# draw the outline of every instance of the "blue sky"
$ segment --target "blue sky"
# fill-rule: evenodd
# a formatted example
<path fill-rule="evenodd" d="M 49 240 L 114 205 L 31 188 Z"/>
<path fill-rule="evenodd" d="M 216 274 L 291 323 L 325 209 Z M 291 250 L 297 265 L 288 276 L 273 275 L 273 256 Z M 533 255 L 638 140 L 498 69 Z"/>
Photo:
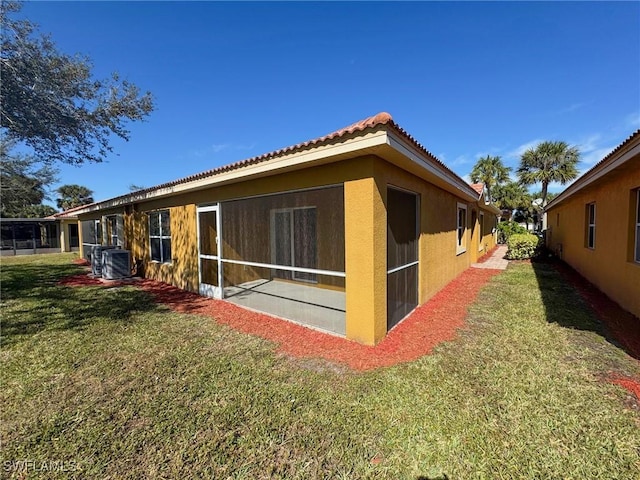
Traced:
<path fill-rule="evenodd" d="M 507 165 L 515 167 L 523 150 L 542 140 L 564 140 L 581 148 L 583 172 L 640 127 L 640 2 L 587 2 L 493 3 L 431 2 L 271 3 L 165 2 L 27 2 L 21 14 L 40 24 L 40 31 L 51 33 L 61 52 L 86 54 L 93 60 L 97 77 L 103 78 L 115 71 L 155 96 L 157 108 L 145 122 L 130 124 L 131 141 L 113 140 L 114 152 L 106 162 L 79 167 L 61 166 L 60 184 L 79 183 L 93 190 L 96 201 L 129 192 L 130 183 L 147 187 L 324 135 L 382 110 L 391 113 L 395 121 L 461 176 L 467 175 L 480 155 L 501 155 Z"/>

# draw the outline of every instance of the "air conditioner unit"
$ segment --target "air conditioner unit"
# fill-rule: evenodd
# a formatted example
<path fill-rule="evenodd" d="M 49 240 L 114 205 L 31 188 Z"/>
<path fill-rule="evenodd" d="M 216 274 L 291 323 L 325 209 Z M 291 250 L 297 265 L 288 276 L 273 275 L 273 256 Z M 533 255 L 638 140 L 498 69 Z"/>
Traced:
<path fill-rule="evenodd" d="M 90 261 L 91 263 L 92 275 L 99 277 L 102 276 L 102 257 L 103 251 L 107 251 L 113 249 L 118 249 L 121 247 L 115 246 L 111 246 L 93 245 L 91 248 Z"/>
<path fill-rule="evenodd" d="M 131 276 L 130 257 L 130 252 L 126 250 L 116 249 L 111 249 L 102 252 L 102 277 L 109 280 L 127 278 Z"/>

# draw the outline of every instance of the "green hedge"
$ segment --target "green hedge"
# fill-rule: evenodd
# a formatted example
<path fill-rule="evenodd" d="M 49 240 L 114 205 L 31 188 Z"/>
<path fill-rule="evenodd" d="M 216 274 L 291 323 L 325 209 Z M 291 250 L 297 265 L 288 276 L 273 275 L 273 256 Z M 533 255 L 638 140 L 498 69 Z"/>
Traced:
<path fill-rule="evenodd" d="M 523 234 L 528 233 L 526 229 L 517 223 L 513 221 L 508 221 L 504 222 L 501 222 L 497 224 L 498 236 L 497 241 L 502 244 L 506 243 L 511 235 L 518 234 Z"/>
<path fill-rule="evenodd" d="M 506 256 L 508 259 L 517 260 L 529 259 L 537 255 L 540 251 L 541 241 L 539 237 L 535 235 L 527 233 L 522 234 L 514 234 L 509 237 L 507 241 L 508 249 Z"/>

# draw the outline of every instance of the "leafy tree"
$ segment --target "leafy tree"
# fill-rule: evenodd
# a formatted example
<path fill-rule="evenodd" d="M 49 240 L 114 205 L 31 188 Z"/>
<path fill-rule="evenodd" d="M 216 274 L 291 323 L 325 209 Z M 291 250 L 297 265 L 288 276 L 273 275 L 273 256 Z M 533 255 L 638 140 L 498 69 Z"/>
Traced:
<path fill-rule="evenodd" d="M 30 205 L 25 208 L 22 212 L 20 216 L 22 218 L 42 218 L 50 216 L 58 212 L 57 210 L 50 206 L 41 204 L 39 205 Z"/>
<path fill-rule="evenodd" d="M 524 187 L 518 183 L 512 181 L 502 185 L 497 185 L 494 189 L 494 199 L 499 208 L 510 211 L 511 213 L 510 217 L 512 217 L 515 210 L 519 208 L 525 203 L 525 199 L 528 194 Z"/>
<path fill-rule="evenodd" d="M 129 187 L 130 192 L 134 192 L 142 190 L 144 190 L 146 187 L 134 184 L 130 184 Z"/>
<path fill-rule="evenodd" d="M 115 73 L 108 80 L 97 80 L 92 77 L 92 63 L 88 57 L 78 55 L 70 56 L 59 52 L 51 37 L 35 33 L 38 26 L 27 20 L 12 20 L 9 15 L 21 10 L 21 3 L 3 0 L 0 5 L 0 19 L 2 31 L 0 62 L 2 80 L 0 84 L 0 127 L 5 138 L 22 142 L 32 149 L 37 160 L 48 163 L 59 162 L 74 164 L 81 164 L 85 162 L 101 162 L 112 149 L 110 139 L 112 133 L 128 141 L 130 132 L 125 128 L 126 121 L 143 120 L 153 109 L 153 101 L 150 93 L 141 94 L 138 88 Z"/>
<path fill-rule="evenodd" d="M 34 214 L 33 207 L 41 206 L 42 201 L 48 197 L 47 192 L 48 187 L 56 180 L 56 170 L 50 166 L 40 166 L 32 156 L 12 152 L 15 142 L 0 142 L 0 191 L 1 201 L 0 216 L 5 217 L 26 217 L 41 216 Z"/>
<path fill-rule="evenodd" d="M 63 185 L 57 189 L 59 196 L 56 201 L 58 207 L 64 210 L 66 210 L 83 205 L 93 203 L 93 191 L 84 186 L 73 184 L 69 185 Z"/>
<path fill-rule="evenodd" d="M 501 157 L 497 156 L 493 157 L 488 155 L 479 159 L 472 169 L 470 176 L 473 182 L 481 182 L 485 184 L 489 198 L 493 201 L 492 190 L 494 187 L 503 183 L 509 181 L 509 173 L 511 169 L 502 163 Z"/>
<path fill-rule="evenodd" d="M 525 222 L 527 231 L 530 223 L 536 225 L 538 221 L 540 212 L 539 208 L 533 202 L 534 198 L 529 194 L 527 194 L 522 197 L 520 206 L 515 210 L 514 220 L 518 222 Z"/>
<path fill-rule="evenodd" d="M 576 147 L 570 147 L 567 143 L 560 141 L 546 141 L 523 153 L 517 173 L 520 183 L 525 186 L 540 183 L 542 187 L 541 196 L 543 208 L 547 202 L 549 182 L 557 182 L 563 185 L 574 179 L 578 176 L 577 165 L 579 161 L 580 153 Z"/>

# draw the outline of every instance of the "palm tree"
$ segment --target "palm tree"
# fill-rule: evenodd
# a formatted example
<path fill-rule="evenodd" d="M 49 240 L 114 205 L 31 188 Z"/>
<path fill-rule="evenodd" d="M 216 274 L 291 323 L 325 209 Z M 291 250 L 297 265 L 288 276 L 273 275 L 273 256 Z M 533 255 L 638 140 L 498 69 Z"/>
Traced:
<path fill-rule="evenodd" d="M 548 187 L 550 182 L 558 182 L 563 185 L 574 179 L 578 176 L 577 165 L 579 161 L 580 153 L 576 147 L 570 147 L 565 141 L 546 141 L 539 144 L 533 149 L 529 149 L 523 153 L 517 173 L 520 183 L 525 186 L 541 183 L 542 189 L 541 196 L 543 208 L 546 204 Z"/>
<path fill-rule="evenodd" d="M 93 203 L 93 191 L 84 186 L 72 184 L 73 185 L 64 185 L 57 189 L 59 197 L 56 201 L 58 208 L 65 210 L 79 206 Z"/>
<path fill-rule="evenodd" d="M 486 157 L 480 158 L 474 166 L 470 175 L 472 182 L 481 182 L 485 185 L 489 199 L 492 200 L 491 189 L 496 186 L 508 181 L 511 168 L 507 167 L 503 164 L 500 156 L 493 157 L 488 154 Z"/>

